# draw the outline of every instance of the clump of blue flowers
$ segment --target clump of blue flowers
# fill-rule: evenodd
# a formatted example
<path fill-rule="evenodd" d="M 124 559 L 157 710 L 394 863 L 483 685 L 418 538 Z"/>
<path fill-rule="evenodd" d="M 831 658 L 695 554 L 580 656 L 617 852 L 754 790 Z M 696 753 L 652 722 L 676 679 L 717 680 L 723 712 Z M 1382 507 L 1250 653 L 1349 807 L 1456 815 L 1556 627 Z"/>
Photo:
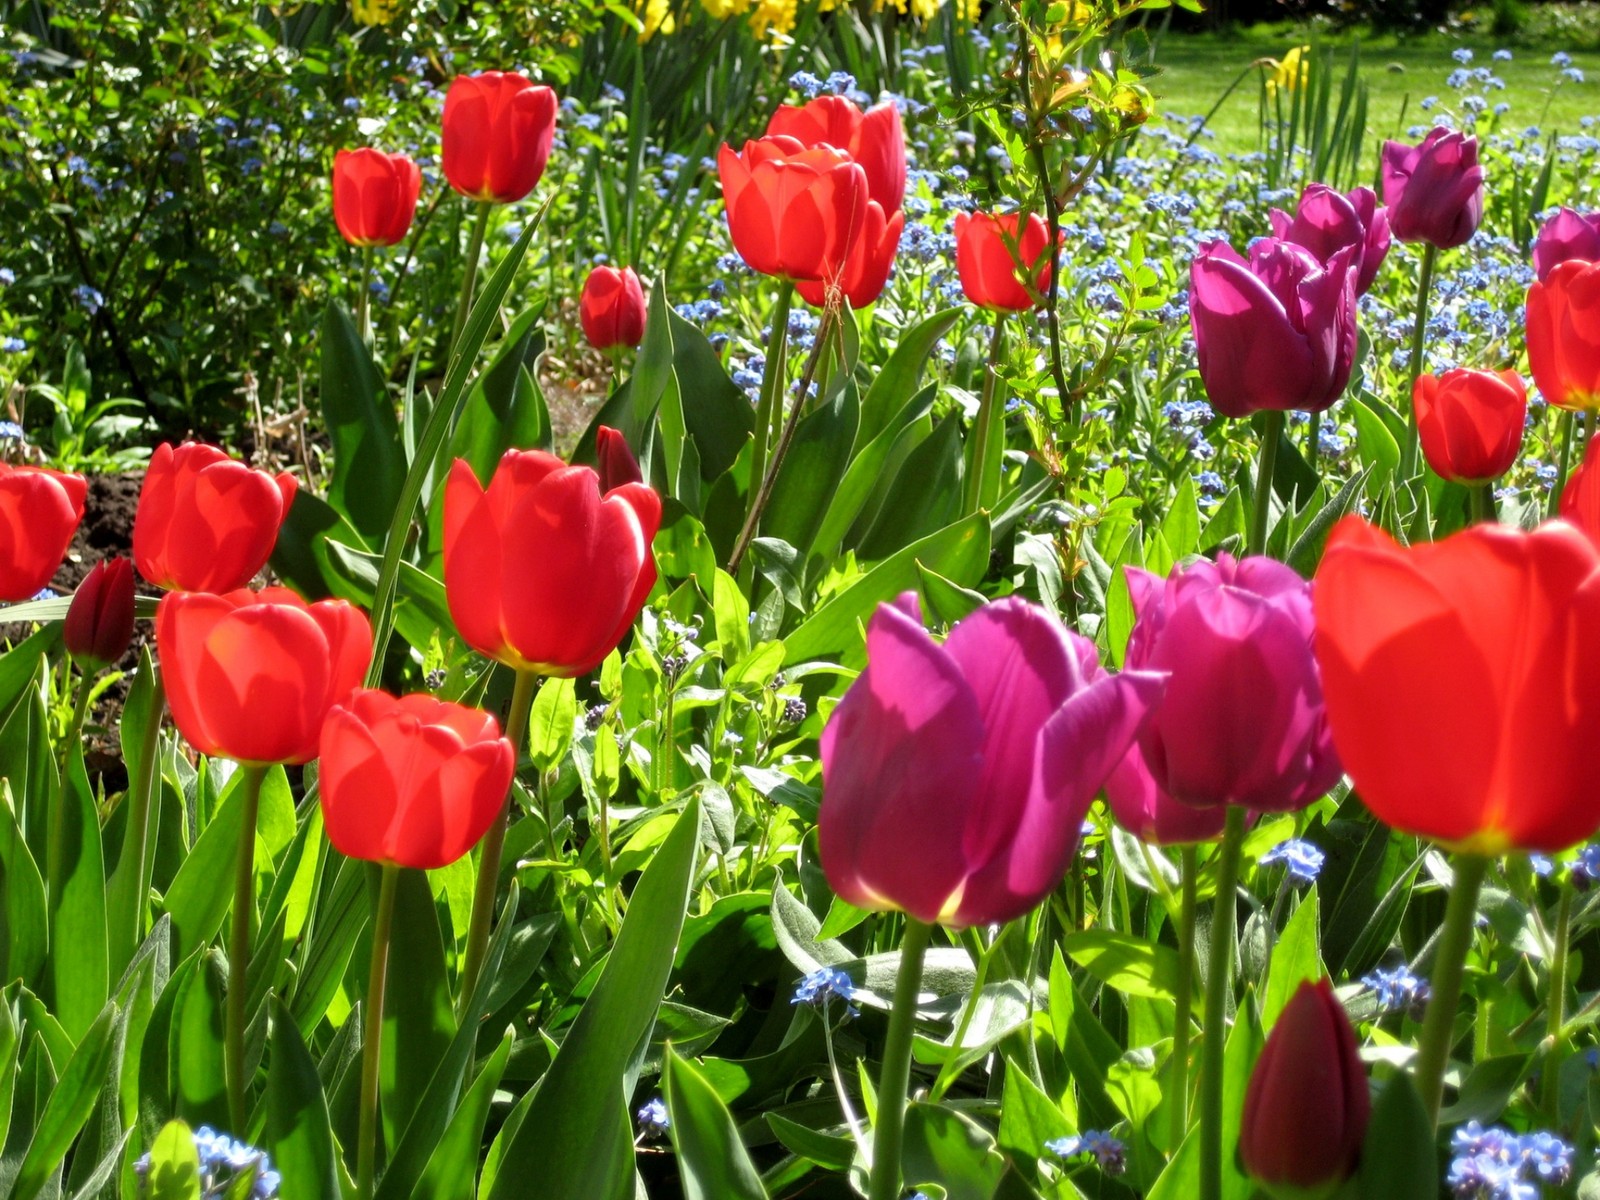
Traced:
<path fill-rule="evenodd" d="M 1361 983 L 1377 993 L 1377 999 L 1384 1012 L 1406 1010 L 1419 1020 L 1431 996 L 1431 990 L 1427 981 L 1414 974 L 1407 965 L 1403 964 L 1392 969 L 1377 969 L 1361 978 Z"/>
<path fill-rule="evenodd" d="M 666 1106 L 660 1097 L 654 1097 L 639 1109 L 636 1114 L 636 1124 L 640 1137 L 649 1140 L 665 1137 L 670 1127 L 670 1120 Z"/>
<path fill-rule="evenodd" d="M 267 1153 L 202 1125 L 192 1135 L 199 1159 L 201 1200 L 219 1200 L 240 1194 L 235 1190 L 240 1181 L 248 1178 L 251 1182 L 250 1190 L 244 1194 L 251 1200 L 273 1200 L 279 1196 L 280 1174 L 273 1169 Z M 141 1182 L 141 1188 L 147 1188 L 152 1156 L 147 1152 L 135 1164 L 135 1172 Z"/>
<path fill-rule="evenodd" d="M 1047 1142 L 1044 1148 L 1063 1160 L 1081 1159 L 1086 1161 L 1092 1158 L 1104 1173 L 1110 1175 L 1121 1175 L 1126 1169 L 1126 1147 L 1122 1141 L 1102 1131 L 1088 1130 L 1078 1135 Z"/>
<path fill-rule="evenodd" d="M 1289 881 L 1298 884 L 1310 884 L 1315 882 L 1324 864 L 1325 854 L 1312 843 L 1299 839 L 1290 839 L 1276 845 L 1259 857 L 1258 865 L 1264 868 L 1281 864 L 1286 867 Z"/>
<path fill-rule="evenodd" d="M 1560 1186 L 1571 1180 L 1573 1148 L 1555 1135 L 1540 1131 L 1519 1136 L 1500 1126 L 1485 1127 L 1473 1120 L 1457 1130 L 1452 1139 L 1453 1158 L 1445 1180 L 1458 1200 L 1539 1200 L 1542 1185 Z"/>
<path fill-rule="evenodd" d="M 831 967 L 821 967 L 807 975 L 797 987 L 791 1003 L 809 1005 L 826 1014 L 830 1003 L 836 999 L 842 1004 L 845 1017 L 852 1018 L 859 1015 L 859 1011 L 853 1002 L 856 990 L 848 974 Z"/>

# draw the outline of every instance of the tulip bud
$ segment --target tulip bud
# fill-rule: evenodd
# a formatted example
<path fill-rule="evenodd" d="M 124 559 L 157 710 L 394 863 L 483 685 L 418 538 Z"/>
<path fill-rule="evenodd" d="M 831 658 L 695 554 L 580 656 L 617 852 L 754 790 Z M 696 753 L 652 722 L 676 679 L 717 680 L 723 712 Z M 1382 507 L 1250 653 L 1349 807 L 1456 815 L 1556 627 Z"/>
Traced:
<path fill-rule="evenodd" d="M 1600 261 L 1600 213 L 1581 214 L 1565 206 L 1541 226 L 1535 240 L 1532 253 L 1534 269 L 1539 280 L 1544 280 L 1557 265 L 1570 260 Z"/>
<path fill-rule="evenodd" d="M 135 617 L 132 562 L 126 557 L 115 557 L 96 564 L 74 593 L 63 625 L 63 640 L 67 650 L 86 673 L 102 670 L 119 660 L 132 641 Z"/>
<path fill-rule="evenodd" d="M 596 452 L 601 492 L 605 494 L 625 484 L 642 482 L 644 476 L 622 433 L 608 426 L 599 426 L 596 439 Z"/>
<path fill-rule="evenodd" d="M 1546 277 L 1535 281 L 1528 291 L 1526 314 L 1527 348 L 1534 381 L 1546 402 L 1567 409 L 1594 409 L 1600 406 L 1600 264 L 1570 259 L 1553 267 Z"/>
<path fill-rule="evenodd" d="M 63 560 L 84 512 L 88 481 L 81 475 L 58 472 L 42 467 L 14 466 L 0 462 L 0 603 L 28 600 L 46 586 Z"/>
<path fill-rule="evenodd" d="M 553 145 L 558 105 L 554 91 L 547 86 L 537 85 L 518 73 L 491 71 L 456 77 L 447 93 L 442 117 L 441 164 L 444 175 L 455 190 L 475 200 L 509 204 L 520 200 L 533 191 L 543 174 Z"/>
<path fill-rule="evenodd" d="M 1439 127 L 1429 132 L 1420 145 L 1410 146 L 1394 141 L 1385 142 L 1382 153 L 1383 188 L 1393 236 L 1404 243 L 1430 243 L 1441 250 L 1465 244 L 1474 234 L 1482 218 L 1485 173 L 1478 161 L 1478 139 Z"/>
<path fill-rule="evenodd" d="M 595 349 L 605 351 L 621 346 L 636 347 L 643 340 L 646 317 L 646 304 L 639 278 L 631 267 L 619 269 L 602 265 L 591 270 L 582 288 L 579 307 L 580 323 L 586 338 Z"/>
<path fill-rule="evenodd" d="M 419 194 L 421 178 L 418 166 L 404 154 L 386 154 L 371 147 L 352 151 L 340 150 L 335 156 L 333 174 L 333 209 L 337 228 L 348 243 L 361 247 L 393 245 L 403 240 L 410 228 Z"/>
<path fill-rule="evenodd" d="M 957 213 L 954 224 L 957 268 L 964 294 L 975 305 L 996 311 L 1015 312 L 1031 310 L 1049 288 L 1051 274 L 1048 227 L 1037 213 L 1028 213 L 1025 223 L 1019 213 L 985 214 Z"/>
<path fill-rule="evenodd" d="M 1282 1011 L 1256 1063 L 1247 1088 L 1238 1153 L 1247 1173 L 1276 1197 L 1315 1200 L 1331 1195 L 1356 1169 L 1371 1110 L 1367 1079 L 1361 1063 L 1356 1033 L 1326 978 L 1303 984 Z"/>
<path fill-rule="evenodd" d="M 1487 483 L 1513 466 L 1522 441 L 1527 408 L 1525 385 L 1515 371 L 1491 372 L 1456 368 L 1436 378 L 1428 373 L 1418 377 L 1414 386 L 1413 398 L 1422 449 L 1429 466 L 1444 479 L 1467 483 Z"/>

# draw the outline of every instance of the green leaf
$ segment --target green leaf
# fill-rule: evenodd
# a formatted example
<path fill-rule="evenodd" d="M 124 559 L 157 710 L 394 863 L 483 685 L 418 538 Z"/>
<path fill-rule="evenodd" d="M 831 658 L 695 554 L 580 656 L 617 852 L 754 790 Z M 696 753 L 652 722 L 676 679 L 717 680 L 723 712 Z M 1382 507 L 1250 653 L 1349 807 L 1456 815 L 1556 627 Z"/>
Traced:
<path fill-rule="evenodd" d="M 1395 1073 L 1376 1098 L 1362 1150 L 1359 1183 L 1360 1200 L 1409 1200 L 1438 1194 L 1436 1144 L 1434 1128 L 1408 1074 Z"/>
<path fill-rule="evenodd" d="M 98 1095 L 110 1068 L 114 1048 L 113 1030 L 120 1009 L 113 1003 L 106 1006 L 78 1043 L 41 1113 L 8 1200 L 33 1200 L 60 1167 L 70 1146 L 93 1112 Z"/>
<path fill-rule="evenodd" d="M 270 1063 L 266 1096 L 267 1140 L 274 1166 L 283 1177 L 282 1194 L 312 1200 L 340 1200 L 334 1144 L 328 1109 L 316 1067 L 287 1009 L 276 998 L 273 1002 Z"/>
<path fill-rule="evenodd" d="M 1193 481 L 1189 475 L 1183 475 L 1176 494 L 1170 501 L 1160 529 L 1174 555 L 1181 559 L 1197 552 L 1199 548 L 1200 534 L 1200 516 Z"/>
<path fill-rule="evenodd" d="M 187 975 L 178 998 L 178 1027 L 172 1054 L 177 1076 L 178 1112 L 195 1122 L 227 1127 L 227 1109 L 224 1050 L 223 991 L 220 966 L 211 956 L 202 956 Z"/>
<path fill-rule="evenodd" d="M 826 1134 L 789 1119 L 775 1112 L 769 1111 L 763 1114 L 764 1119 L 780 1143 L 793 1154 L 826 1169 L 842 1172 L 849 1170 L 856 1157 L 855 1143 L 850 1137 Z"/>
<path fill-rule="evenodd" d="M 51 952 L 49 956 L 55 1014 L 74 1041 L 98 1018 L 109 992 L 104 866 L 97 807 L 83 763 L 81 738 L 68 748 L 65 771 L 54 799 L 56 809 L 47 868 L 51 910 Z"/>
<path fill-rule="evenodd" d="M 1363 466 L 1376 471 L 1378 482 L 1394 474 L 1399 467 L 1401 455 L 1399 444 L 1378 413 L 1357 397 L 1355 404 L 1347 405 L 1356 426 L 1358 458 Z"/>
<path fill-rule="evenodd" d="M 814 552 L 813 540 L 823 520 L 828 503 L 849 465 L 859 423 L 859 397 L 853 383 L 847 383 L 830 403 L 822 404 L 801 419 L 774 486 L 762 524 L 763 535 L 787 542 L 798 549 L 804 557 Z"/>
<path fill-rule="evenodd" d="M 911 543 L 928 536 L 959 515 L 965 467 L 962 454 L 963 436 L 959 418 L 951 412 L 907 455 L 887 489 L 869 527 L 850 541 L 863 559 L 881 560 Z"/>
<path fill-rule="evenodd" d="M 542 773 L 558 765 L 565 756 L 571 744 L 578 713 L 575 680 L 563 678 L 549 678 L 540 686 L 533 703 L 529 718 L 529 751 L 535 767 Z"/>
<path fill-rule="evenodd" d="M 687 1200 L 767 1200 L 767 1194 L 740 1138 L 730 1113 L 706 1078 L 688 1061 L 680 1057 L 669 1047 L 665 1059 L 664 1088 L 670 1119 L 670 1134 L 679 1160 Z"/>
<path fill-rule="evenodd" d="M 702 478 L 711 482 L 731 468 L 753 432 L 756 413 L 741 389 L 733 383 L 703 331 L 669 309 L 668 320 L 673 349 L 673 368 L 683 408 L 683 419 L 697 457 Z"/>
<path fill-rule="evenodd" d="M 648 1038 L 670 970 L 693 880 L 700 821 L 698 801 L 692 797 L 641 876 L 604 969 L 541 1082 L 525 1121 L 506 1149 L 488 1200 L 511 1200 L 525 1194 L 528 1180 L 539 1179 L 541 1200 L 610 1200 L 632 1189 L 633 1168 L 623 1100 L 628 1067 L 636 1048 Z"/>
<path fill-rule="evenodd" d="M 1113 989 L 1130 995 L 1169 1000 L 1174 997 L 1179 970 L 1179 956 L 1172 948 L 1124 933 L 1102 929 L 1092 929 L 1070 934 L 1061 939 L 1061 949 L 1094 977 Z"/>
<path fill-rule="evenodd" d="M 0 777 L 0 900 L 0 978 L 36 983 L 46 959 L 49 924 L 45 883 L 17 823 L 9 778 Z"/>
<path fill-rule="evenodd" d="M 832 557 L 840 543 L 852 528 L 870 499 L 896 474 L 906 455 L 932 432 L 932 424 L 928 414 L 937 395 L 937 386 L 930 384 L 906 401 L 885 427 L 869 442 L 864 431 L 858 430 L 856 442 L 859 447 L 828 503 L 825 517 L 813 537 L 813 552 L 825 560 Z"/>
<path fill-rule="evenodd" d="M 1270 1030 L 1285 1006 L 1304 982 L 1317 980 L 1324 974 L 1319 947 L 1319 905 L 1317 887 L 1313 884 L 1286 925 L 1271 953 L 1270 968 L 1263 1003 L 1262 1021 L 1265 1029 Z"/>
<path fill-rule="evenodd" d="M 182 1120 L 172 1120 L 162 1127 L 150 1150 L 150 1168 L 148 1178 L 148 1200 L 201 1200 L 200 1162 L 192 1131 Z"/>
<path fill-rule="evenodd" d="M 513 1030 L 507 1029 L 500 1042 L 451 1116 L 450 1123 L 435 1149 L 421 1180 L 412 1194 L 412 1200 L 473 1200 L 483 1134 L 495 1093 L 509 1059 L 514 1039 Z"/>
<path fill-rule="evenodd" d="M 321 325 L 321 364 L 320 395 L 326 430 L 332 443 L 332 474 L 326 494 L 328 502 L 349 520 L 370 547 L 380 545 L 388 527 L 405 478 L 406 466 L 395 409 L 370 353 L 350 317 L 336 301 L 329 300 Z"/>
<path fill-rule="evenodd" d="M 1076 1129 L 1057 1105 L 1036 1085 L 1026 1072 L 1008 1058 L 1005 1062 L 1004 1086 L 998 1138 L 1000 1146 L 1018 1162 L 1034 1164 L 1047 1153 L 1045 1143 L 1076 1134 Z"/>
<path fill-rule="evenodd" d="M 109 925 L 108 942 L 109 963 L 112 976 L 120 974 L 138 948 L 144 925 L 144 915 L 155 856 L 160 809 L 159 776 L 154 778 L 146 825 L 146 849 L 142 861 L 136 863 L 130 851 L 136 834 L 128 820 L 123 823 L 123 843 L 106 888 L 106 907 Z M 138 667 L 123 709 L 119 736 L 130 781 L 141 778 L 144 739 L 152 721 L 160 722 L 161 716 L 154 703 L 158 674 L 148 645 L 140 647 Z"/>
<path fill-rule="evenodd" d="M 907 1106 L 902 1157 L 904 1183 L 908 1189 L 932 1183 L 942 1186 L 950 1200 L 990 1200 L 1005 1169 L 1005 1161 L 996 1149 L 994 1137 L 970 1118 L 951 1109 L 930 1103 L 914 1102 Z"/>
<path fill-rule="evenodd" d="M 957 306 L 934 313 L 902 336 L 901 341 L 877 375 L 862 401 L 859 441 L 862 445 L 880 435 L 917 391 L 923 370 L 938 341 L 951 329 L 964 312 L 964 308 Z"/>
<path fill-rule="evenodd" d="M 545 335 L 538 325 L 546 306 L 541 303 L 517 316 L 469 394 L 449 442 L 446 459 L 466 458 L 479 478 L 487 478 L 508 449 L 550 448 L 551 426 L 546 404 L 533 372 L 545 349 Z"/>
<path fill-rule="evenodd" d="M 971 587 L 981 580 L 988 567 L 990 550 L 988 518 L 979 512 L 898 551 L 817 609 L 810 618 L 785 639 L 785 664 L 791 664 L 842 652 L 862 644 L 859 628 L 869 619 L 876 606 L 918 586 L 918 563 L 962 587 Z"/>
<path fill-rule="evenodd" d="M 425 1092 L 456 1031 L 442 935 L 432 889 L 424 872 L 401 868 L 397 884 L 381 1057 L 384 1131 L 393 1145 Z M 369 871 L 369 884 L 375 884 L 376 869 Z"/>

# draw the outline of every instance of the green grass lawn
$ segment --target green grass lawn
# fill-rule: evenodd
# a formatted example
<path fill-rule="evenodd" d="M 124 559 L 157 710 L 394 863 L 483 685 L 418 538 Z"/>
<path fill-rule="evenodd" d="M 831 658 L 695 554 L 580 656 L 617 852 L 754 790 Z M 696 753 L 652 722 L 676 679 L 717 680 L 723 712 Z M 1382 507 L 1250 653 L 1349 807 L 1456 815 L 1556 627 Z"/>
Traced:
<path fill-rule="evenodd" d="M 1579 133 L 1581 116 L 1600 115 L 1600 53 L 1550 36 L 1520 43 L 1483 35 L 1448 36 L 1440 34 L 1401 39 L 1392 35 L 1323 37 L 1345 54 L 1357 45 L 1369 93 L 1368 138 L 1403 136 L 1406 127 L 1425 123 L 1460 97 L 1445 81 L 1458 64 L 1451 53 L 1462 46 L 1473 52 L 1472 67 L 1489 67 L 1506 85 L 1504 92 L 1489 92 L 1490 103 L 1509 102 L 1510 110 L 1499 119 L 1501 129 L 1520 131 L 1531 125 L 1564 133 Z M 1310 40 L 1305 27 L 1261 26 L 1228 34 L 1168 34 L 1154 43 L 1154 60 L 1162 71 L 1151 83 L 1163 111 L 1187 115 L 1206 113 L 1241 72 L 1257 59 L 1280 56 L 1290 48 Z M 1259 85 L 1255 69 L 1224 102 L 1210 121 L 1217 140 L 1206 143 L 1222 153 L 1256 149 Z M 1551 63 L 1553 53 L 1569 51 L 1574 66 L 1584 71 L 1584 82 L 1567 81 Z M 1503 46 L 1512 52 L 1512 61 L 1492 62 L 1493 51 Z M 1438 106 L 1428 114 L 1419 105 L 1428 96 L 1438 97 Z M 1479 123 L 1479 133 L 1495 127 L 1486 113 Z"/>

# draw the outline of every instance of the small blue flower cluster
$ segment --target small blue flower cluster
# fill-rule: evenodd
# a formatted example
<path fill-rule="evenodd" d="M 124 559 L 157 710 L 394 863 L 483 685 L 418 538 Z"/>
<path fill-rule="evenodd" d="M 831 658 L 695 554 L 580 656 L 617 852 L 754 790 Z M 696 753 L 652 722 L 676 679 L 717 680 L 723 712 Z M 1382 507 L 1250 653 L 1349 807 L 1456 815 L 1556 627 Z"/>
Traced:
<path fill-rule="evenodd" d="M 1286 866 L 1288 881 L 1298 884 L 1310 884 L 1315 882 L 1324 864 L 1325 854 L 1312 843 L 1301 839 L 1290 839 L 1276 845 L 1263 854 L 1257 861 L 1262 868 L 1278 865 Z"/>
<path fill-rule="evenodd" d="M 219 1200 L 223 1197 L 236 1195 L 235 1184 L 243 1178 L 251 1178 L 251 1189 L 247 1194 L 249 1200 L 273 1200 L 279 1195 L 280 1175 L 273 1169 L 267 1153 L 202 1125 L 192 1133 L 200 1165 L 201 1200 Z M 151 1156 L 147 1153 L 135 1162 L 135 1171 L 142 1185 L 146 1183 L 151 1165 Z"/>
<path fill-rule="evenodd" d="M 660 1097 L 654 1097 L 639 1109 L 636 1114 L 636 1124 L 640 1135 L 648 1140 L 664 1137 L 670 1128 L 670 1120 L 666 1106 Z"/>
<path fill-rule="evenodd" d="M 1536 1132 L 1519 1136 L 1500 1126 L 1485 1128 L 1477 1121 L 1471 1121 L 1457 1130 L 1451 1139 L 1454 1156 L 1445 1179 L 1453 1194 L 1461 1200 L 1537 1200 L 1541 1195 L 1540 1185 L 1563 1185 L 1571 1178 L 1574 1148 L 1549 1132 Z"/>
<path fill-rule="evenodd" d="M 1378 969 L 1362 977 L 1360 983 L 1377 993 L 1378 1002 L 1385 1011 L 1406 1010 L 1419 1017 L 1431 995 L 1429 983 L 1412 972 L 1408 966 L 1403 964 L 1393 969 Z"/>
<path fill-rule="evenodd" d="M 1103 1172 L 1109 1175 L 1121 1175 L 1126 1169 L 1126 1148 L 1123 1142 L 1102 1131 L 1088 1130 L 1076 1136 L 1057 1139 L 1045 1143 L 1045 1149 L 1063 1160 L 1078 1158 L 1092 1158 Z"/>
<path fill-rule="evenodd" d="M 834 968 L 824 966 L 810 973 L 800 982 L 791 1001 L 792 1004 L 807 1004 L 825 1013 L 831 1000 L 839 1000 L 843 1005 L 846 1018 L 859 1016 L 859 1010 L 854 1004 L 856 989 L 848 974 Z"/>

